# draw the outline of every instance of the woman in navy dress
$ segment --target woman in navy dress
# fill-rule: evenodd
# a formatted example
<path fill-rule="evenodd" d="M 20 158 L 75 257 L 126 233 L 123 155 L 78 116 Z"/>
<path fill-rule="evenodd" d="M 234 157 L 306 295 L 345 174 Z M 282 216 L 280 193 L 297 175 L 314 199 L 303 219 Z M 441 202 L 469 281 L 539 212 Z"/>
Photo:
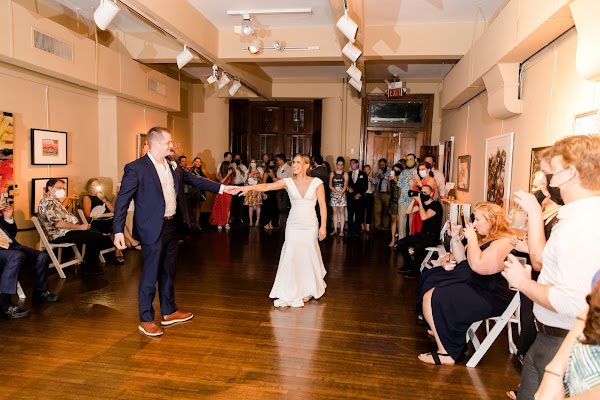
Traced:
<path fill-rule="evenodd" d="M 453 365 L 466 348 L 466 332 L 473 322 L 501 315 L 515 294 L 508 287 L 507 281 L 500 275 L 504 267 L 504 260 L 513 249 L 511 239 L 514 234 L 510 229 L 503 209 L 493 203 L 485 202 L 475 206 L 475 222 L 466 224 L 464 234 L 468 246 L 463 245 L 458 238 L 458 230 L 456 226 L 451 229 L 452 240 L 451 244 L 453 256 L 458 264 L 453 272 L 440 269 L 438 273 L 430 273 L 429 278 L 422 282 L 422 287 L 425 292 L 422 299 L 424 317 L 430 327 L 437 344 L 437 351 L 418 355 L 423 363 Z"/>

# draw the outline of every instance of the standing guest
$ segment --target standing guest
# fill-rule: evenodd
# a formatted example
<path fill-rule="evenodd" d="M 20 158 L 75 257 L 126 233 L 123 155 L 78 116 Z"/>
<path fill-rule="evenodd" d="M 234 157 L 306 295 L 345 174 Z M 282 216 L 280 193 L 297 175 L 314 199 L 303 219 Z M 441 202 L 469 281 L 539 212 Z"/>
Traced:
<path fill-rule="evenodd" d="M 232 163 L 233 161 L 233 154 L 230 152 L 228 151 L 224 153 L 224 160 L 217 165 L 216 168 L 217 173 L 221 170 L 221 166 L 223 162 L 228 161 L 226 162 Z"/>
<path fill-rule="evenodd" d="M 192 191 L 193 195 L 191 198 L 190 205 L 193 210 L 193 219 L 194 223 L 198 226 L 198 230 L 201 230 L 200 223 L 201 212 L 203 203 L 206 199 L 206 195 L 204 190 L 199 189 L 192 187 Z M 209 176 L 203 165 L 202 161 L 200 157 L 196 157 L 193 161 L 190 170 L 191 173 L 198 177 L 209 179 Z"/>
<path fill-rule="evenodd" d="M 91 178 L 86 185 L 86 189 L 87 195 L 84 196 L 82 203 L 84 215 L 91 224 L 91 228 L 103 233 L 112 235 L 112 231 L 114 212 L 114 208 L 110 201 L 105 196 L 101 189 L 99 182 L 96 178 Z M 134 249 L 141 250 L 140 242 L 133 238 L 128 228 L 124 227 L 124 233 L 125 237 L 131 244 Z M 115 256 L 119 264 L 123 264 L 125 260 L 122 251 L 115 247 Z M 104 211 L 100 216 L 92 217 L 92 212 L 97 206 Z"/>
<path fill-rule="evenodd" d="M 55 302 L 60 299 L 48 290 L 47 273 L 49 266 L 50 258 L 46 252 L 38 251 L 22 245 L 16 240 L 17 226 L 14 220 L 14 210 L 12 206 L 6 205 L 0 211 L 0 268 L 2 272 L 0 279 L 0 310 L 5 318 L 15 319 L 29 316 L 29 311 L 21 309 L 12 303 L 12 295 L 17 293 L 18 274 L 22 266 L 30 264 L 35 267 L 35 278 L 33 295 L 34 299 L 49 302 Z"/>
<path fill-rule="evenodd" d="M 409 217 L 406 211 L 412 199 L 408 194 L 411 187 L 411 179 L 417 172 L 416 156 L 411 153 L 406 156 L 406 168 L 401 172 L 398 185 L 400 189 L 399 208 L 399 221 L 398 219 L 399 227 L 399 237 L 401 239 L 407 236 L 407 225 L 409 222 Z"/>
<path fill-rule="evenodd" d="M 388 187 L 389 177 L 391 170 L 387 166 L 387 161 L 384 157 L 379 160 L 379 169 L 374 180 L 376 188 L 374 200 L 373 218 L 373 222 L 375 230 L 386 230 L 389 226 L 389 215 L 388 208 L 390 196 Z"/>
<path fill-rule="evenodd" d="M 233 164 L 231 165 L 235 171 L 235 175 L 233 179 L 233 186 L 244 186 L 247 180 L 248 174 L 248 169 L 242 162 L 241 156 L 239 153 L 235 153 L 233 159 Z M 245 213 L 243 212 L 244 206 L 243 204 L 244 200 L 242 197 L 236 196 L 232 198 L 231 211 L 232 221 L 243 223 L 245 218 L 244 217 Z"/>
<path fill-rule="evenodd" d="M 258 167 L 261 174 L 262 176 L 266 172 L 270 161 L 271 161 L 271 158 L 269 154 L 268 153 L 264 153 L 262 156 L 262 160 L 259 166 Z"/>
<path fill-rule="evenodd" d="M 350 236 L 358 236 L 360 232 L 360 228 L 361 224 L 364 219 L 364 205 L 365 195 L 369 185 L 369 181 L 367 176 L 364 172 L 359 170 L 359 164 L 357 159 L 351 159 L 350 162 L 351 170 L 349 174 L 348 189 L 347 201 L 348 205 L 348 232 Z"/>
<path fill-rule="evenodd" d="M 178 157 L 179 164 L 180 164 L 182 168 L 187 169 L 188 169 L 188 161 L 186 156 L 183 155 Z"/>
<path fill-rule="evenodd" d="M 175 216 L 182 218 L 189 228 L 187 204 L 184 200 L 183 184 L 191 184 L 197 188 L 217 193 L 222 192 L 237 193 L 237 188 L 223 186 L 202 178 L 198 178 L 180 166 L 175 159 L 167 157 L 172 146 L 172 135 L 166 127 L 152 127 L 146 135 L 150 148 L 147 155 L 126 165 L 121 182 L 121 188 L 116 199 L 114 223 L 115 245 L 122 250 L 126 247 L 123 231 L 129 205 L 133 198 L 135 204 L 134 219 L 136 228 L 142 243 L 143 268 L 139 288 L 139 308 L 140 318 L 139 331 L 148 336 L 160 336 L 163 332 L 154 321 L 155 316 L 152 304 L 158 283 L 161 317 L 161 325 L 166 326 L 190 320 L 194 314 L 180 311 L 175 302 L 174 283 L 178 244 Z"/>
<path fill-rule="evenodd" d="M 389 245 L 391 247 L 395 247 L 396 243 L 396 239 L 399 235 L 398 231 L 398 227 L 399 215 L 398 217 L 399 209 L 398 201 L 399 199 L 399 192 L 398 183 L 401 171 L 401 164 L 395 164 L 389 176 L 388 189 L 389 187 L 390 199 L 388 209 L 391 219 L 391 241 Z"/>
<path fill-rule="evenodd" d="M 246 206 L 248 206 L 249 214 L 249 226 L 259 226 L 263 196 L 263 193 L 255 191 L 250 191 L 245 195 L 244 204 Z M 263 183 L 263 178 L 257 166 L 257 163 L 255 159 L 252 159 L 250 163 L 250 168 L 247 180 L 245 185 L 254 186 Z M 253 224 L 254 209 L 256 208 L 256 224 Z"/>
<path fill-rule="evenodd" d="M 533 311 L 535 316 L 538 333 L 534 342 L 525 356 L 518 395 L 518 399 L 532 399 L 540 384 L 546 366 L 554 356 L 579 315 L 585 310 L 586 304 L 585 300 L 592 277 L 600 267 L 600 232 L 597 228 L 600 224 L 600 136 L 568 136 L 556 142 L 550 151 L 552 175 L 549 186 L 559 189 L 565 204 L 558 212 L 558 220 L 543 251 L 543 266 L 537 282 L 531 279 L 531 267 L 523 268 L 517 260 L 509 257 L 503 275 L 511 285 L 531 299 L 534 303 Z M 515 200 L 528 215 L 528 223 L 543 227 L 541 207 L 533 195 L 524 193 L 515 195 Z"/>
<path fill-rule="evenodd" d="M 431 186 L 424 184 L 418 197 L 414 197 L 408 207 L 407 212 L 418 212 L 423 222 L 422 228 L 420 232 L 406 237 L 399 241 L 397 247 L 398 251 L 402 254 L 404 261 L 404 267 L 398 268 L 398 272 L 405 273 L 404 277 L 411 278 L 415 278 L 419 276 L 420 267 L 427 254 L 426 248 L 432 246 L 434 247 L 440 244 L 440 234 L 443 216 L 443 211 L 441 203 L 437 200 L 433 200 L 433 190 Z M 414 248 L 414 260 L 409 251 L 409 248 Z"/>
<path fill-rule="evenodd" d="M 372 171 L 370 165 L 366 165 L 363 167 L 363 171 L 368 178 L 368 184 L 366 192 L 364 198 L 364 202 L 365 216 L 364 223 L 361 223 L 361 231 L 369 233 L 371 232 L 370 227 L 372 220 L 373 211 L 374 205 L 374 196 L 375 186 L 373 177 L 371 175 Z"/>
<path fill-rule="evenodd" d="M 429 155 L 424 158 L 424 162 L 431 164 L 431 170 L 433 173 L 434 178 L 436 182 L 434 200 L 442 199 L 446 197 L 446 180 L 443 172 L 436 168 L 435 167 L 432 156 Z"/>
<path fill-rule="evenodd" d="M 418 166 L 418 173 L 412 176 L 410 183 L 412 189 L 416 191 L 420 191 L 422 186 L 427 185 L 434 189 L 432 196 L 436 197 L 435 196 L 436 181 L 435 181 L 431 167 L 430 163 L 423 163 Z M 423 223 L 418 212 L 408 214 L 412 215 L 411 222 L 411 234 L 414 234 L 420 232 Z"/>
<path fill-rule="evenodd" d="M 87 223 L 83 224 L 79 224 L 79 219 L 67 211 L 60 201 L 65 195 L 65 181 L 58 179 L 51 179 L 47 181 L 44 195 L 38 206 L 38 217 L 51 243 L 73 243 L 86 245 L 86 251 L 81 268 L 83 275 L 95 275 L 104 273 L 99 263 L 99 256 L 101 249 L 112 247 L 110 240 L 99 231 L 91 229 L 91 225 Z"/>
<path fill-rule="evenodd" d="M 230 229 L 229 223 L 231 220 L 231 210 L 232 196 L 227 192 L 217 194 L 209 221 L 210 225 L 217 225 L 217 229 L 221 231 L 224 225 L 226 230 Z M 228 186 L 232 183 L 236 173 L 230 162 L 225 161 L 221 164 L 221 168 L 218 174 L 218 178 L 221 185 Z"/>
<path fill-rule="evenodd" d="M 291 206 L 288 194 L 285 188 L 276 192 L 276 196 L 279 215 L 279 229 L 285 228 L 289 212 Z M 292 177 L 292 168 L 287 163 L 286 156 L 282 153 L 276 154 L 276 164 L 278 168 L 273 182 L 276 182 L 283 179 Z"/>
<path fill-rule="evenodd" d="M 188 207 L 189 214 L 188 218 L 190 222 L 193 231 L 199 231 L 200 229 L 197 222 L 195 218 L 195 208 L 193 204 L 195 195 L 195 190 L 191 185 L 184 184 L 184 194 L 188 203 Z M 178 157 L 178 161 L 182 168 L 188 169 L 188 161 L 186 156 L 182 155 Z"/>
<path fill-rule="evenodd" d="M 310 173 L 312 177 L 320 178 L 322 182 L 328 182 L 330 173 L 327 169 L 324 164 L 323 157 L 320 155 L 316 155 L 313 159 L 312 169 Z M 319 203 L 315 207 L 318 220 L 319 224 L 321 223 L 320 218 L 320 214 Z M 328 199 L 329 197 L 329 188 L 325 186 L 325 198 Z"/>
<path fill-rule="evenodd" d="M 262 214 L 264 229 L 268 231 L 274 229 L 273 223 L 278 221 L 278 215 L 276 197 L 274 193 L 268 194 L 265 193 L 263 197 Z M 273 182 L 276 177 L 275 175 L 277 168 L 274 161 L 270 160 L 266 166 L 265 174 L 264 172 L 263 177 L 263 182 L 268 184 Z"/>
<path fill-rule="evenodd" d="M 337 158 L 335 170 L 331 172 L 329 178 L 330 200 L 330 205 L 333 209 L 333 226 L 334 230 L 330 235 L 334 235 L 338 234 L 338 224 L 339 226 L 339 236 L 344 236 L 345 218 L 345 208 L 347 204 L 346 195 L 346 191 L 348 187 L 348 179 L 349 181 L 348 173 L 344 171 L 344 158 L 340 156 Z"/>

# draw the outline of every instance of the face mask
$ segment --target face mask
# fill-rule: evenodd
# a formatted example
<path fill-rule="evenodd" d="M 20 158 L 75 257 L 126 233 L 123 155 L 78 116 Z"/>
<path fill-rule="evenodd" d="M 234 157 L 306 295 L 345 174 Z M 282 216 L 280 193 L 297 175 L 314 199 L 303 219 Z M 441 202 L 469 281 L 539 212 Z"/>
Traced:
<path fill-rule="evenodd" d="M 432 198 L 428 195 L 424 193 L 420 193 L 420 196 L 421 200 L 426 202 L 427 201 L 431 199 Z"/>
<path fill-rule="evenodd" d="M 414 167 L 415 165 L 415 161 L 413 160 L 407 160 L 406 163 L 406 165 L 409 169 Z"/>
<path fill-rule="evenodd" d="M 550 194 L 550 199 L 554 202 L 559 205 L 564 205 L 564 202 L 561 195 L 559 187 L 547 187 L 547 189 Z"/>
<path fill-rule="evenodd" d="M 251 163 L 250 166 L 254 168 L 255 166 L 256 168 L 256 163 Z"/>
<path fill-rule="evenodd" d="M 419 170 L 419 175 L 423 178 L 427 176 L 427 171 L 425 170 L 421 170 L 420 172 Z"/>
<path fill-rule="evenodd" d="M 65 197 L 66 194 L 64 189 L 60 189 L 55 192 L 55 194 L 56 198 L 60 199 Z"/>
<path fill-rule="evenodd" d="M 545 200 L 546 196 L 542 191 L 543 190 L 540 190 L 533 193 L 539 204 L 541 205 L 544 200 Z"/>
<path fill-rule="evenodd" d="M 358 166 L 357 164 L 353 163 L 351 165 L 352 170 L 356 170 Z"/>

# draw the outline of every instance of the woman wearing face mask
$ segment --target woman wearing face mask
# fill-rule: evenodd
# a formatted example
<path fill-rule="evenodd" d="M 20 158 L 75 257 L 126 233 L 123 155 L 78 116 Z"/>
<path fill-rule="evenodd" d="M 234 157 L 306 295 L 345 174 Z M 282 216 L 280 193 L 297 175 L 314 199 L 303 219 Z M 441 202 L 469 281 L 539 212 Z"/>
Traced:
<path fill-rule="evenodd" d="M 391 233 L 392 237 L 389 246 L 393 248 L 396 244 L 396 240 L 399 234 L 399 207 L 398 203 L 399 197 L 399 190 L 398 183 L 402 167 L 400 164 L 395 164 L 393 167 L 392 173 L 390 173 L 388 184 L 388 189 L 390 193 L 390 198 L 389 202 L 388 211 L 391 217 Z"/>
<path fill-rule="evenodd" d="M 437 187 L 433 172 L 432 171 L 432 166 L 428 162 L 424 162 L 418 166 L 418 171 L 411 179 L 411 185 L 413 188 L 413 190 L 420 191 L 423 185 L 428 185 L 433 188 Z M 423 222 L 418 212 L 413 213 L 411 227 L 411 234 L 420 233 Z M 435 197 L 435 189 L 434 190 L 431 197 Z"/>
<path fill-rule="evenodd" d="M 259 226 L 260 219 L 261 213 L 261 209 L 263 198 L 263 193 L 255 191 L 249 191 L 245 196 L 244 205 L 249 206 L 249 226 Z M 259 170 L 255 159 L 252 159 L 250 163 L 250 168 L 246 182 L 246 185 L 252 186 L 263 183 L 263 179 Z M 256 222 L 254 225 L 253 222 L 254 208 L 256 208 Z"/>

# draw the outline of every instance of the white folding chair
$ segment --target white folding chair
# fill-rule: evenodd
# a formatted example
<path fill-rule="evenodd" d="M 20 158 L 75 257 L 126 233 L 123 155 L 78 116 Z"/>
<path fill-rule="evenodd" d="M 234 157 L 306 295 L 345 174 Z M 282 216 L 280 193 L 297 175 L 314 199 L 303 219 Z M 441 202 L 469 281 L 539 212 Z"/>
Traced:
<path fill-rule="evenodd" d="M 115 251 L 115 247 L 111 247 L 100 251 L 99 256 L 100 261 L 103 263 L 107 262 L 106 261 L 104 257 L 104 254 Z M 78 208 L 78 212 L 82 223 L 88 223 L 85 215 L 83 210 L 80 208 Z M 110 234 L 104 234 L 104 236 L 110 236 L 112 240 L 112 235 Z M 83 252 L 82 256 L 86 254 L 84 249 Z"/>
<path fill-rule="evenodd" d="M 32 215 L 31 219 L 40 237 L 39 251 L 46 250 L 52 261 L 49 267 L 55 267 L 60 277 L 64 279 L 67 278 L 63 271 L 63 269 L 69 266 L 82 263 L 83 262 L 83 258 L 75 243 L 50 243 L 37 217 Z M 74 259 L 64 263 L 61 263 L 62 251 L 63 248 L 72 248 L 74 255 Z M 57 254 L 54 253 L 54 249 L 58 249 Z M 85 251 L 85 244 L 81 250 Z"/>
<path fill-rule="evenodd" d="M 434 253 L 438 253 L 438 259 L 446 255 L 447 253 L 443 245 L 441 244 L 434 247 L 427 247 L 426 249 L 428 252 L 426 256 L 421 264 L 420 270 L 422 273 L 424 269 L 429 269 L 433 267 L 430 261 Z M 442 242 L 444 238 L 444 235 L 448 228 L 448 221 L 446 221 L 441 230 L 440 235 L 440 242 Z"/>
<path fill-rule="evenodd" d="M 26 296 L 19 282 L 17 280 L 17 294 L 20 299 L 25 299 L 26 297 Z"/>
<path fill-rule="evenodd" d="M 468 361 L 466 366 L 474 368 L 485 354 L 499 335 L 504 327 L 507 326 L 508 331 L 509 351 L 512 355 L 517 353 L 517 349 L 513 341 L 512 332 L 512 323 L 517 323 L 519 335 L 520 333 L 520 318 L 519 314 L 520 302 L 519 292 L 516 292 L 509 305 L 500 316 L 486 319 L 486 330 L 487 334 L 483 342 L 480 343 L 475 333 L 484 320 L 473 323 L 467 332 L 467 344 L 470 339 L 475 349 L 475 352 Z M 493 328 L 489 331 L 489 320 L 495 321 Z"/>

